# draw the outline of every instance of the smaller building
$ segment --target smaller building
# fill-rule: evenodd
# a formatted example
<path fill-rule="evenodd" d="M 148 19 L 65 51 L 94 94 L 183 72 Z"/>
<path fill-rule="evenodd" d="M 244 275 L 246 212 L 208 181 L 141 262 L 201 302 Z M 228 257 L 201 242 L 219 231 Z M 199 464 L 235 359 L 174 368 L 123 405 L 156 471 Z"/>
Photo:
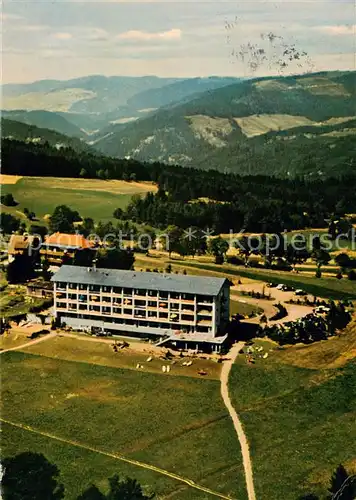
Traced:
<path fill-rule="evenodd" d="M 45 241 L 42 245 L 40 252 L 41 256 L 45 257 L 48 261 L 51 264 L 60 266 L 65 258 L 73 258 L 78 251 L 85 249 L 91 249 L 94 247 L 94 243 L 86 239 L 83 235 L 77 234 L 69 234 L 56 232 L 51 235 L 46 237 Z"/>
<path fill-rule="evenodd" d="M 27 234 L 22 235 L 12 234 L 8 246 L 8 254 L 9 262 L 13 261 L 17 255 L 29 255 L 34 253 L 31 252 L 31 248 L 38 248 L 39 245 L 38 238 L 32 235 L 25 235 Z"/>
<path fill-rule="evenodd" d="M 52 298 L 53 296 L 53 283 L 49 281 L 37 280 L 33 280 L 27 283 L 27 295 L 32 297 L 39 298 Z"/>

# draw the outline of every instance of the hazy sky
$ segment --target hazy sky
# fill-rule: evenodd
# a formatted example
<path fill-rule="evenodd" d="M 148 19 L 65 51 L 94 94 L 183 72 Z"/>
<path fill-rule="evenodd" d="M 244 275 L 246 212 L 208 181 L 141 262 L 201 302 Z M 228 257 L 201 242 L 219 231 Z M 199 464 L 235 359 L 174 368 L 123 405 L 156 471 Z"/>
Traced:
<path fill-rule="evenodd" d="M 182 76 L 230 75 L 239 76 L 250 74 L 247 60 L 236 59 L 232 52 L 241 52 L 241 47 L 249 42 L 267 50 L 272 50 L 260 35 L 271 32 L 283 38 L 279 43 L 295 44 L 298 49 L 307 52 L 315 70 L 334 69 L 355 69 L 355 32 L 356 22 L 354 2 L 349 0 L 318 1 L 308 0 L 297 2 L 286 0 L 275 2 L 271 0 L 263 1 L 210 2 L 195 0 L 180 2 L 167 1 L 157 2 L 86 1 L 40 0 L 5 0 L 3 4 L 2 20 L 3 82 L 26 82 L 41 79 L 67 79 L 90 74 L 119 75 L 137 75 Z M 266 74 L 277 73 L 277 67 L 266 63 L 255 74 Z M 303 59 L 303 69 L 307 69 Z"/>

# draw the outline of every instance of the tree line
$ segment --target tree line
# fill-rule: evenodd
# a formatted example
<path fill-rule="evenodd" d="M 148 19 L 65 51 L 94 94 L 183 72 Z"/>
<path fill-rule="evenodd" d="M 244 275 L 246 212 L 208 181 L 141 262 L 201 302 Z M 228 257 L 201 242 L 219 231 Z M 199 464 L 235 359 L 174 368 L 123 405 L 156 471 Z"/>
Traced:
<path fill-rule="evenodd" d="M 144 198 L 136 197 L 122 215 L 129 219 L 154 225 L 161 228 L 173 224 L 183 228 L 195 225 L 202 228 L 208 226 L 219 232 L 238 231 L 242 229 L 257 232 L 275 232 L 287 229 L 301 229 L 307 227 L 325 227 L 325 219 L 334 214 L 340 215 L 356 212 L 356 199 L 354 195 L 355 175 L 350 175 L 342 177 L 311 180 L 307 176 L 285 179 L 268 176 L 243 176 L 211 170 L 207 171 L 154 162 L 140 162 L 135 160 L 118 159 L 86 153 L 78 154 L 70 148 L 55 149 L 48 144 L 26 144 L 20 141 L 4 139 L 2 151 L 2 168 L 4 174 L 70 177 L 151 181 L 160 186 L 157 195 L 150 193 Z"/>
<path fill-rule="evenodd" d="M 3 500 L 63 500 L 65 496 L 65 487 L 61 482 L 60 471 L 57 465 L 50 462 L 43 454 L 27 451 L 11 457 L 7 457 L 2 460 L 2 466 L 3 474 L 1 478 L 1 488 Z M 108 492 L 103 492 L 93 483 L 78 496 L 75 500 L 151 500 L 155 497 L 154 493 L 145 493 L 137 480 L 130 478 L 122 478 L 116 474 L 108 479 Z M 341 463 L 332 474 L 326 496 L 320 497 L 312 493 L 299 496 L 297 500 L 331 500 L 335 499 L 342 500 L 354 500 L 356 492 L 356 476 L 349 473 Z"/>
<path fill-rule="evenodd" d="M 60 481 L 60 472 L 57 466 L 49 461 L 43 454 L 28 452 L 24 452 L 12 457 L 2 459 L 3 474 L 1 481 L 2 496 L 3 500 L 61 500 L 65 498 L 65 490 L 64 486 Z M 78 496 L 76 500 L 149 500 L 153 498 L 154 494 L 145 495 L 141 486 L 135 479 L 127 478 L 120 479 L 119 475 L 116 474 L 108 479 L 109 488 L 107 493 L 102 492 L 96 485 L 92 484 Z"/>

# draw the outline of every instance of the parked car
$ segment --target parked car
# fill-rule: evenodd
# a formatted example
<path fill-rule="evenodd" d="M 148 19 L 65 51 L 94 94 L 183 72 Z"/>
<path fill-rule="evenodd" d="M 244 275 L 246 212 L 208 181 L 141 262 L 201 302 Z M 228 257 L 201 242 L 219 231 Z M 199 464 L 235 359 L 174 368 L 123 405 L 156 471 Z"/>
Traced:
<path fill-rule="evenodd" d="M 284 284 L 278 284 L 277 287 L 278 290 L 287 291 L 294 291 L 294 288 L 291 286 Z"/>
<path fill-rule="evenodd" d="M 297 289 L 295 292 L 296 295 L 301 296 L 305 296 L 307 295 L 307 291 L 306 293 L 305 291 L 301 289 Z"/>
<path fill-rule="evenodd" d="M 319 306 L 315 308 L 314 312 L 318 314 L 322 314 L 327 313 L 330 311 L 330 307 L 328 306 Z"/>
<path fill-rule="evenodd" d="M 277 286 L 275 283 L 269 282 L 271 283 L 267 283 L 267 287 L 269 288 L 273 288 Z"/>

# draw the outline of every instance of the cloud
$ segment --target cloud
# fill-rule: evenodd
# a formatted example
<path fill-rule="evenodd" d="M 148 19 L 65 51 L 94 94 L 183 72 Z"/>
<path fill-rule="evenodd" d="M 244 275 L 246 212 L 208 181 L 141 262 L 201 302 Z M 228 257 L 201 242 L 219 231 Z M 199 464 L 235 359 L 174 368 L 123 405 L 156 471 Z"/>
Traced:
<path fill-rule="evenodd" d="M 7 21 L 16 20 L 14 21 L 23 19 L 23 17 L 18 15 L 12 14 L 7 14 L 3 12 L 0 12 L 0 19 L 2 22 Z"/>
<path fill-rule="evenodd" d="M 30 32 L 38 32 L 45 31 L 49 29 L 49 27 L 44 25 L 22 25 L 15 28 L 15 31 Z"/>
<path fill-rule="evenodd" d="M 94 28 L 96 29 L 90 30 L 90 32 L 86 38 L 91 41 L 105 41 L 109 39 L 110 37 L 107 31 L 103 29 L 99 28 Z"/>
<path fill-rule="evenodd" d="M 130 30 L 120 34 L 116 36 L 118 40 L 147 41 L 157 41 L 159 40 L 170 41 L 182 39 L 181 38 L 182 33 L 180 29 L 175 28 L 168 31 L 156 32 L 150 32 L 135 30 Z"/>
<path fill-rule="evenodd" d="M 71 34 L 67 32 L 57 32 L 52 35 L 55 39 L 60 40 L 68 40 L 73 38 L 72 34 Z"/>
<path fill-rule="evenodd" d="M 356 25 L 348 25 L 344 24 L 346 25 L 341 25 L 319 26 L 314 29 L 334 36 L 356 35 Z"/>

